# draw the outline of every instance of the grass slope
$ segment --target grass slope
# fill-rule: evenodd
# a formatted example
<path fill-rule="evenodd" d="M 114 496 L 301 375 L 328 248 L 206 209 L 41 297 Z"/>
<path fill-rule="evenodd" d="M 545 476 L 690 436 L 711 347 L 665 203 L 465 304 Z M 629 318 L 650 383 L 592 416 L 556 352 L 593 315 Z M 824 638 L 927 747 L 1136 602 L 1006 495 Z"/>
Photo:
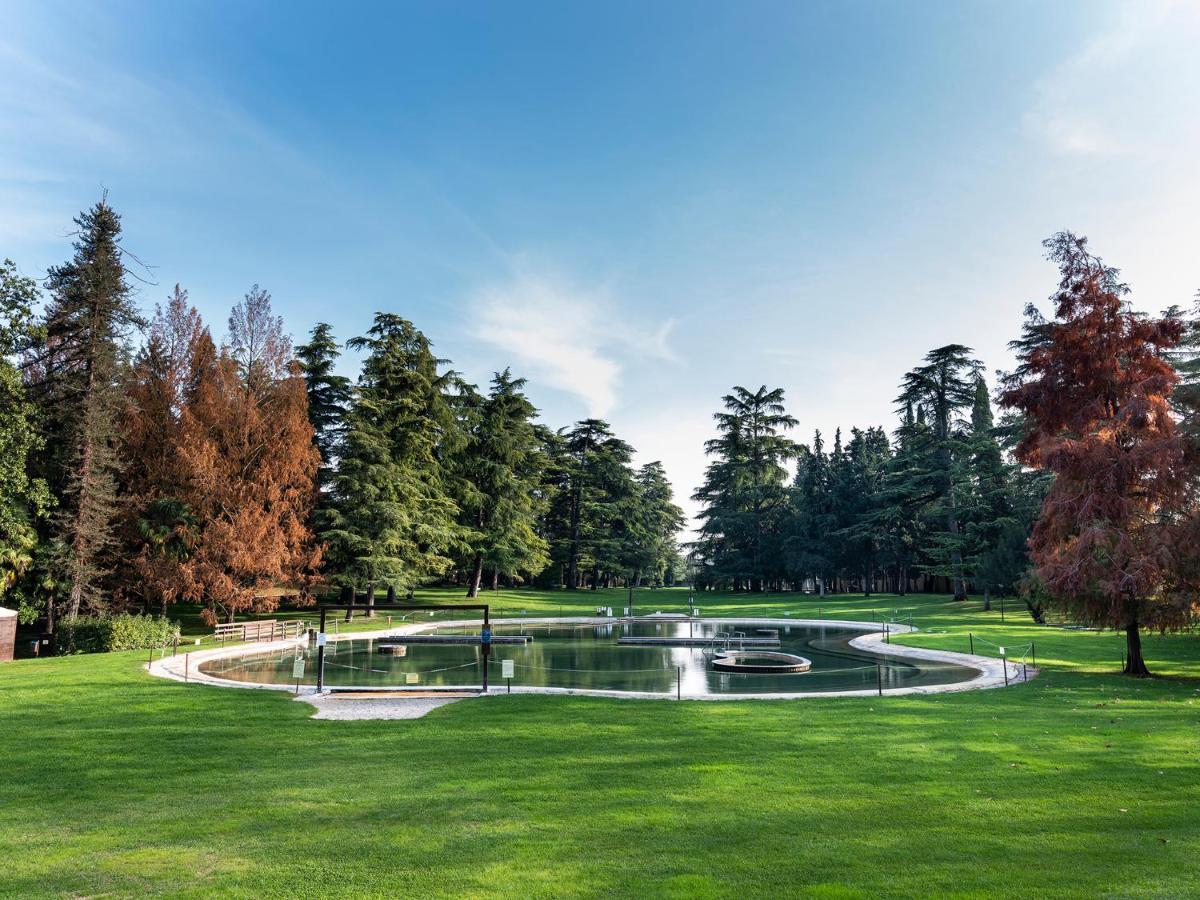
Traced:
<path fill-rule="evenodd" d="M 705 613 L 790 609 L 801 614 L 871 619 L 873 609 L 910 608 L 923 632 L 905 638 L 909 643 L 965 650 L 968 632 L 1014 647 L 1035 638 L 1043 677 L 1016 688 L 931 697 L 682 703 L 516 695 L 453 704 L 412 722 L 333 722 L 308 719 L 309 707 L 280 694 L 185 685 L 148 678 L 141 653 L 20 661 L 0 668 L 0 896 L 165 894 L 175 896 L 818 896 L 1200 896 L 1200 641 L 1192 636 L 1148 640 L 1150 666 L 1167 677 L 1137 682 L 1115 674 L 1122 650 L 1116 635 L 1029 626 L 1013 612 L 1002 626 L 998 614 L 937 598 L 703 597 L 697 599 Z M 532 615 L 621 604 L 620 591 L 602 597 L 510 592 L 504 598 Z M 638 600 L 648 609 L 680 608 L 687 594 L 646 591 Z M 458 595 L 423 591 L 427 603 Z"/>

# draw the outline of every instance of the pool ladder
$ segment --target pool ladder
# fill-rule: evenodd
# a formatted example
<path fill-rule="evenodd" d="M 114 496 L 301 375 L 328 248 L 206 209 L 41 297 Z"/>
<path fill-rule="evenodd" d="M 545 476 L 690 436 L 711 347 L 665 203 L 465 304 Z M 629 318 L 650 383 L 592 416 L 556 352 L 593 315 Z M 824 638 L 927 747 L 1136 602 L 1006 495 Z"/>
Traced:
<path fill-rule="evenodd" d="M 720 631 L 715 634 L 709 645 L 707 653 L 713 656 L 719 655 L 730 650 L 732 645 L 736 640 L 739 650 L 745 650 L 744 641 L 746 637 L 746 633 L 742 631 Z"/>

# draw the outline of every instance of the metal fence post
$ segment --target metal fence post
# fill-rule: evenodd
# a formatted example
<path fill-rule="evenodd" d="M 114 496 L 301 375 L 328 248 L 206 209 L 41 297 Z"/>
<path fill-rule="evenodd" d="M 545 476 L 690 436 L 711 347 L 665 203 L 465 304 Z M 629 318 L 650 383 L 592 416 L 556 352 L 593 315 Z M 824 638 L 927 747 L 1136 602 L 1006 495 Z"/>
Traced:
<path fill-rule="evenodd" d="M 970 647 L 970 651 L 971 655 L 974 655 L 973 638 L 973 633 L 969 633 Z"/>
<path fill-rule="evenodd" d="M 882 671 L 881 664 L 877 663 L 876 665 L 877 671 L 877 686 L 878 694 L 881 698 L 882 694 Z"/>
<path fill-rule="evenodd" d="M 677 700 L 681 700 L 681 667 L 677 667 Z"/>

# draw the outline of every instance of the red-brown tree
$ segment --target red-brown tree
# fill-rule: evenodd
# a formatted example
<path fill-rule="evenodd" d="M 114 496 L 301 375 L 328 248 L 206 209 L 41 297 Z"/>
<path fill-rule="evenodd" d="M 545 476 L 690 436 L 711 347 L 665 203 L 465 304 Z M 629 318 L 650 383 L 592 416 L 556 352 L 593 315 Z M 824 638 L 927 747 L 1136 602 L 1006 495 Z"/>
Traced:
<path fill-rule="evenodd" d="M 1024 465 L 1051 470 L 1055 476 L 1030 539 L 1031 557 L 1048 592 L 1076 621 L 1125 630 L 1127 647 L 1125 673 L 1149 675 L 1142 653 L 1140 629 L 1174 630 L 1186 626 L 1197 611 L 1194 573 L 1200 570 L 1200 543 L 1188 542 L 1192 459 L 1170 413 L 1169 400 L 1177 375 L 1163 355 L 1181 339 L 1178 321 L 1144 316 L 1130 309 L 1119 273 L 1088 252 L 1086 239 L 1062 232 L 1046 242 L 1049 258 L 1059 265 L 1062 279 L 1054 296 L 1055 318 L 1046 322 L 1031 308 L 1023 340 L 1014 343 L 1021 360 L 1002 397 L 1003 404 L 1024 414 L 1027 429 L 1015 453 Z"/>
<path fill-rule="evenodd" d="M 211 623 L 244 610 L 271 611 L 278 601 L 267 589 L 281 585 L 305 585 L 311 581 L 321 558 L 306 524 L 313 499 L 319 458 L 307 414 L 305 385 L 278 319 L 271 314 L 269 296 L 255 288 L 235 309 L 230 321 L 230 345 L 218 352 L 206 334 L 198 341 L 192 365 L 193 386 L 182 410 L 179 453 L 186 477 L 183 499 L 201 525 L 195 548 L 181 567 L 185 595 L 206 605 L 202 615 Z"/>

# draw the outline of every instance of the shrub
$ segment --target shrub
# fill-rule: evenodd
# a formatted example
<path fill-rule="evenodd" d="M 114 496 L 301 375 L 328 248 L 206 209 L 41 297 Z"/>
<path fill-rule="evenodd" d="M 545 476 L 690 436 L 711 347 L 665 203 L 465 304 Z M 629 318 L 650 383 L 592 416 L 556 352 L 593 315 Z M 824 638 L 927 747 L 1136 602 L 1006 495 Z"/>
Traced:
<path fill-rule="evenodd" d="M 161 647 L 171 644 L 179 635 L 178 625 L 162 617 L 147 616 L 123 613 L 62 620 L 59 624 L 55 639 L 59 654 L 103 652 Z"/>

